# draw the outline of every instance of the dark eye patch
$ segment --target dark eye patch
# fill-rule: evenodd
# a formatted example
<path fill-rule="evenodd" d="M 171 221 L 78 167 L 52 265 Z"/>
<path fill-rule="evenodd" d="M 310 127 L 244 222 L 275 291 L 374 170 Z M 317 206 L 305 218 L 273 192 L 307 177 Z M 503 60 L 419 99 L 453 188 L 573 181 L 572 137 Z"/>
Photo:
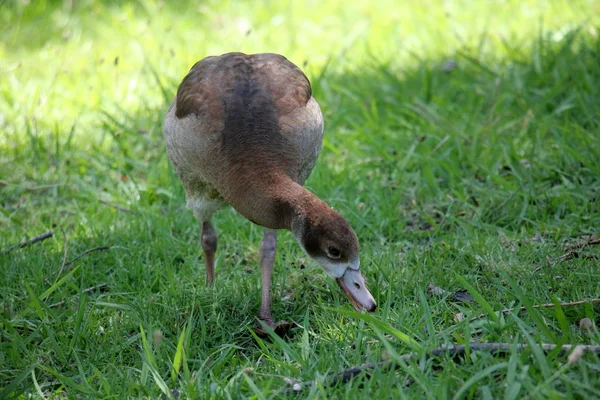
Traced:
<path fill-rule="evenodd" d="M 328 248 L 328 252 L 331 257 L 334 258 L 339 258 L 341 254 L 340 252 L 341 251 L 336 248 L 332 246 L 329 246 Z"/>
<path fill-rule="evenodd" d="M 321 229 L 317 228 L 311 228 L 308 223 L 304 222 L 304 225 L 302 231 L 302 242 L 305 249 L 308 255 L 312 257 L 317 257 L 323 254 L 319 242 L 318 238 L 322 236 L 323 233 Z"/>

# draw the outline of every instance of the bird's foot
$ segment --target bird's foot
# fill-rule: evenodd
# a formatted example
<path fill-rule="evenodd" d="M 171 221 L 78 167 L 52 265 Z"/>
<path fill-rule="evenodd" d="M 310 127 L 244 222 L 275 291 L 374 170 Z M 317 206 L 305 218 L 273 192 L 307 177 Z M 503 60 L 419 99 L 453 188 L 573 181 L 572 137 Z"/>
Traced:
<path fill-rule="evenodd" d="M 270 319 L 265 319 L 259 318 L 255 325 L 253 329 L 256 334 L 261 337 L 265 337 L 268 336 L 268 330 L 269 328 L 275 332 L 278 336 L 283 336 L 296 324 L 286 321 L 282 321 L 274 322 Z"/>

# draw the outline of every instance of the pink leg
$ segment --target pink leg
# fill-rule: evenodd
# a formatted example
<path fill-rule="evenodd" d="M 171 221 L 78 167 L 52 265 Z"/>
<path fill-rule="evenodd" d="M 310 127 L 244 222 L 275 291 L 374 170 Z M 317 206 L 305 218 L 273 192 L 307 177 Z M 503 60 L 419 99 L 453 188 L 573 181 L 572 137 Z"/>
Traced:
<path fill-rule="evenodd" d="M 206 261 L 207 285 L 210 286 L 212 285 L 214 278 L 214 256 L 217 249 L 217 235 L 210 221 L 203 221 L 201 229 L 201 244 L 205 255 Z"/>
<path fill-rule="evenodd" d="M 277 238 L 277 231 L 272 229 L 266 229 L 264 233 L 260 248 L 260 262 L 262 278 L 261 297 L 261 305 L 259 315 L 259 319 L 281 336 L 285 334 L 285 332 L 294 325 L 286 321 L 281 321 L 274 323 L 271 314 L 271 296 L 270 298 L 272 270 L 274 265 L 276 252 Z M 266 336 L 268 333 L 259 323 L 254 330 L 259 336 Z"/>
<path fill-rule="evenodd" d="M 271 314 L 271 308 L 270 295 L 272 271 L 275 259 L 277 242 L 277 231 L 272 229 L 265 229 L 260 248 L 260 264 L 262 277 L 261 300 L 261 304 L 259 318 L 272 328 L 273 322 Z"/>

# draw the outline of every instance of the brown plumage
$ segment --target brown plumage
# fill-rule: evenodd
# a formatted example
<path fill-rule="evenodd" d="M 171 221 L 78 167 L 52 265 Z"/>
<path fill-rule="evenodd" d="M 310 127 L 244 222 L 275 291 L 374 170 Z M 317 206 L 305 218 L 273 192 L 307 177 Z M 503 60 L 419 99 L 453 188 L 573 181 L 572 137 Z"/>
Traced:
<path fill-rule="evenodd" d="M 350 225 L 324 202 L 302 186 L 312 170 L 322 146 L 323 120 L 320 109 L 312 95 L 310 83 L 301 70 L 283 56 L 272 54 L 255 54 L 230 53 L 206 58 L 195 64 L 179 86 L 177 96 L 166 116 L 164 130 L 169 157 L 185 188 L 188 207 L 202 223 L 202 246 L 206 256 L 208 284 L 214 279 L 214 256 L 217 245 L 216 234 L 210 222 L 212 215 L 221 208 L 229 204 L 250 221 L 267 228 L 261 245 L 262 303 L 259 316 L 268 326 L 275 327 L 270 315 L 270 285 L 276 245 L 276 229 L 290 229 L 303 249 L 337 280 L 355 306 L 374 310 L 376 305 L 360 274 L 358 240 Z"/>

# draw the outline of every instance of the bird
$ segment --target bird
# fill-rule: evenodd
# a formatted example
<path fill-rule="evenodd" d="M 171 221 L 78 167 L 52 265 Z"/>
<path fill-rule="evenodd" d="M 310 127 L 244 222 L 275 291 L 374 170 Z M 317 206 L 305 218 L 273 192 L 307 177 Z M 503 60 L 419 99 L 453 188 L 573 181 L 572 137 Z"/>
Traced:
<path fill-rule="evenodd" d="M 168 157 L 185 190 L 186 204 L 201 224 L 200 241 L 205 257 L 207 286 L 211 286 L 215 278 L 215 256 L 218 244 L 217 235 L 211 220 L 216 212 L 230 205 L 247 220 L 265 228 L 259 250 L 261 274 L 261 304 L 255 331 L 265 333 L 265 327 L 273 329 L 290 325 L 284 321 L 274 322 L 271 313 L 271 283 L 277 243 L 277 230 L 290 230 L 300 246 L 331 278 L 335 279 L 356 310 L 374 311 L 377 305 L 360 271 L 359 243 L 355 232 L 345 218 L 302 185 L 311 173 L 322 147 L 324 123 L 320 108 L 312 93 L 311 84 L 302 70 L 282 55 L 270 53 L 250 54 L 234 52 L 215 56 L 208 56 L 195 63 L 178 87 L 176 96 L 166 114 L 163 130 Z"/>

